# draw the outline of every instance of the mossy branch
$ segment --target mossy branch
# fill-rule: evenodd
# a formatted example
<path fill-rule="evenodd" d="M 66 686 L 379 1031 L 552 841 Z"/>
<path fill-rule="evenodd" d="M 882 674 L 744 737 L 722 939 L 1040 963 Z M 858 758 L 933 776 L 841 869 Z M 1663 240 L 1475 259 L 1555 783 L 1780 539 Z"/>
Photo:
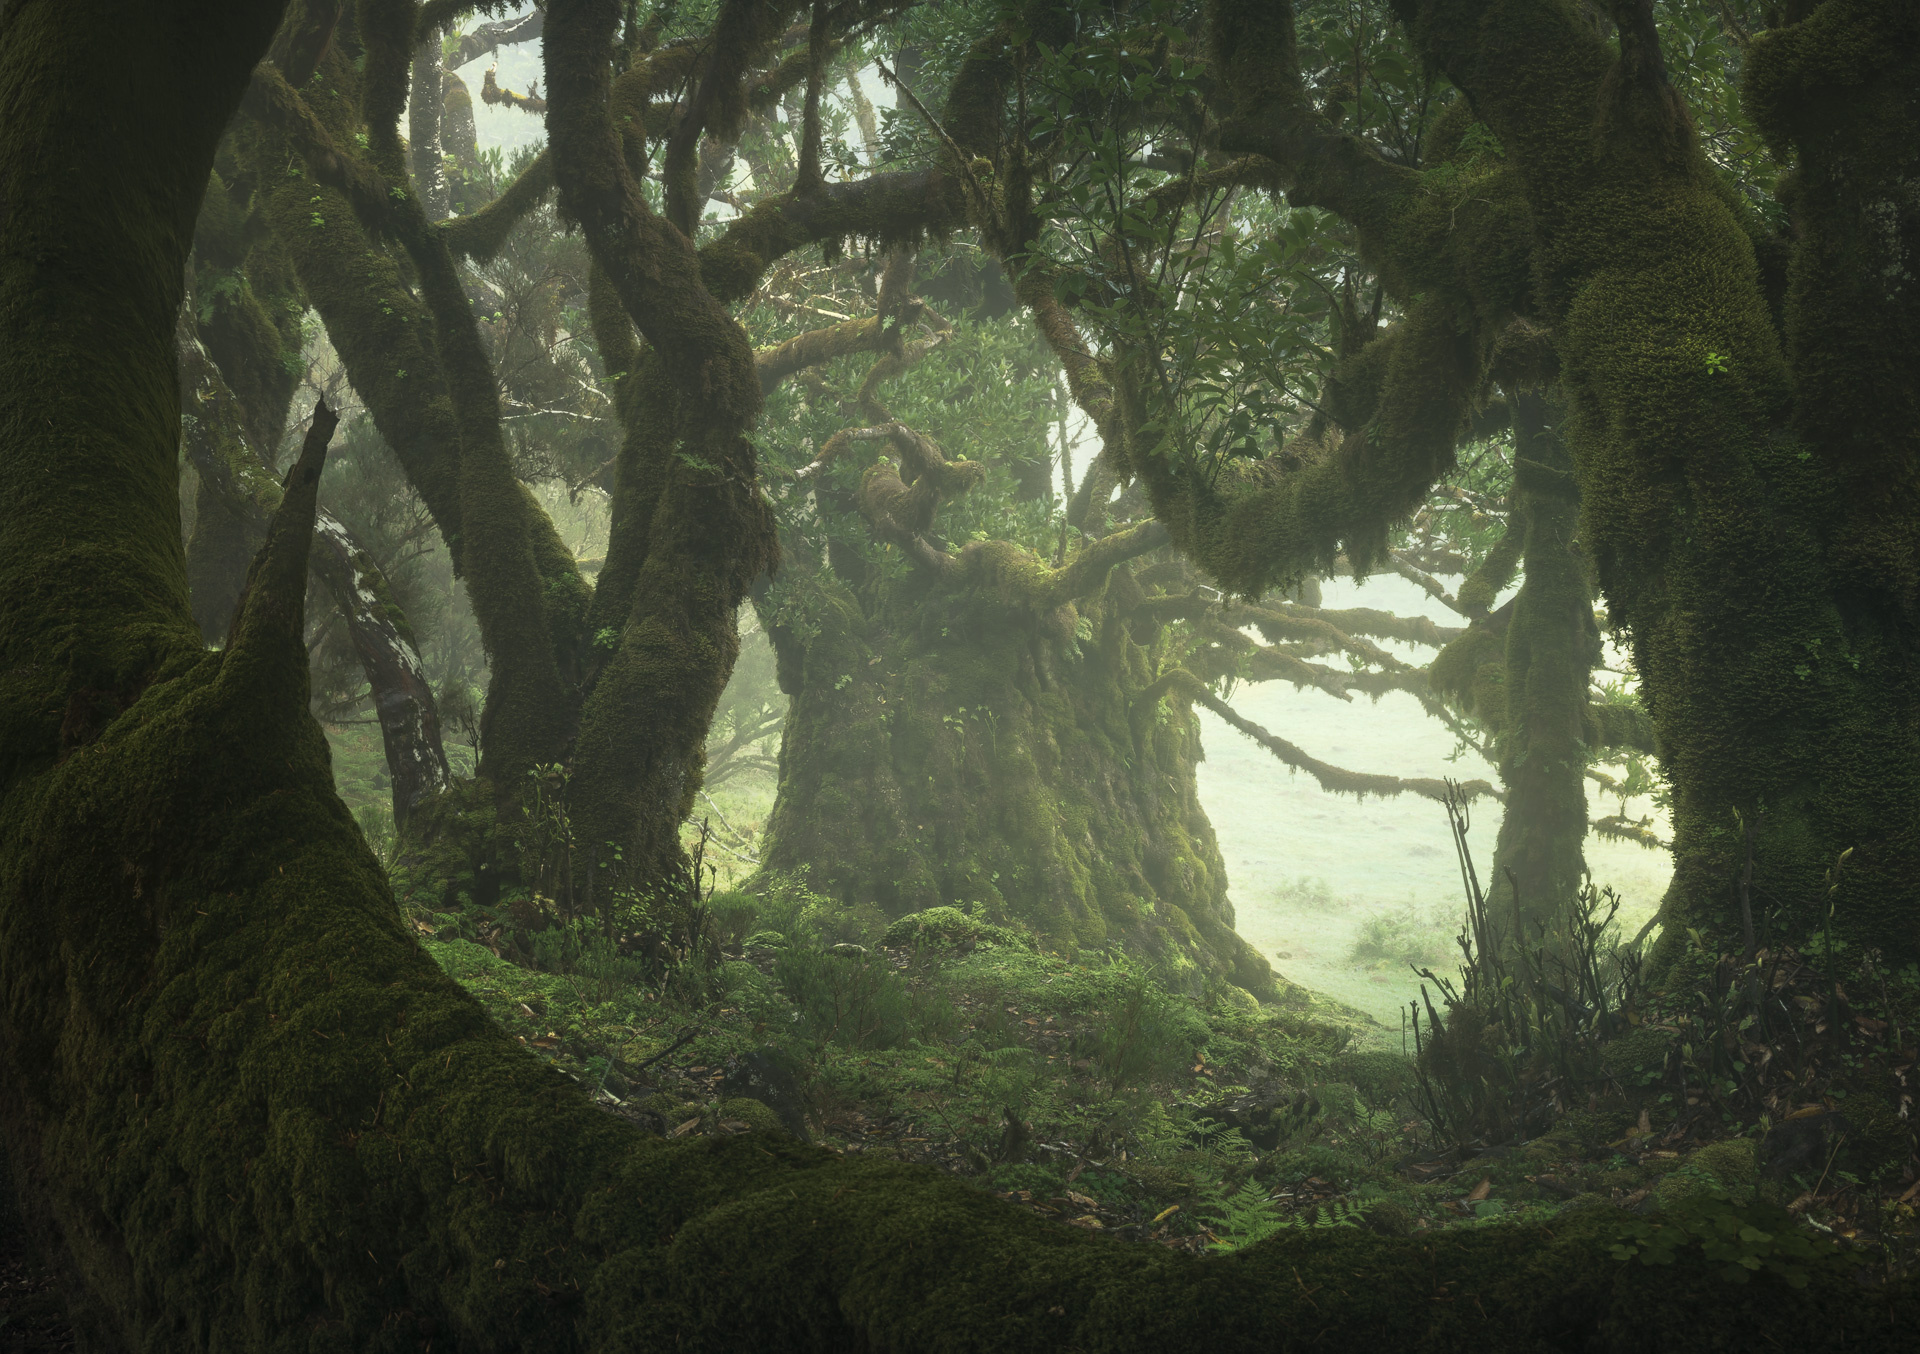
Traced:
<path fill-rule="evenodd" d="M 810 462 L 793 473 L 793 479 L 802 482 L 820 473 L 850 445 L 865 442 L 888 440 L 893 436 L 893 425 L 872 426 L 839 430 L 825 442 Z"/>
<path fill-rule="evenodd" d="M 290 651 L 298 652 L 302 706 L 306 682 L 306 653 L 303 633 L 309 554 L 316 512 L 318 485 L 330 441 L 339 421 L 337 415 L 322 400 L 317 403 L 300 454 L 284 478 L 281 500 L 268 526 L 266 538 L 251 568 L 227 643 L 228 660 L 283 667 L 269 661 Z"/>
<path fill-rule="evenodd" d="M 1350 701 L 1351 697 L 1334 671 L 1309 662 L 1299 655 L 1277 647 L 1258 644 L 1230 625 L 1215 618 L 1196 623 L 1196 634 L 1215 643 L 1213 652 L 1225 660 L 1214 665 L 1220 677 L 1241 677 L 1248 681 L 1285 681 L 1300 689 L 1315 688 L 1341 701 Z M 1189 666 L 1201 666 L 1196 661 Z"/>
<path fill-rule="evenodd" d="M 1022 550 L 1027 560 L 1015 561 L 1012 546 L 1002 542 L 981 542 L 962 551 L 963 559 L 978 551 L 981 563 L 969 566 L 1000 583 L 1004 591 L 1018 596 L 1023 604 L 1038 610 L 1048 610 L 1096 593 L 1105 583 L 1109 572 L 1122 563 L 1166 546 L 1171 538 L 1161 523 L 1151 520 L 1137 523 L 1084 545 L 1059 568 L 1049 569 Z"/>
<path fill-rule="evenodd" d="M 1325 791 L 1358 796 L 1395 797 L 1403 793 L 1414 793 L 1443 802 L 1448 792 L 1447 781 L 1429 778 L 1406 778 L 1349 771 L 1318 760 L 1296 746 L 1243 717 L 1188 670 L 1177 667 L 1166 672 L 1141 694 L 1140 700 L 1145 705 L 1171 694 L 1202 706 L 1263 747 L 1291 768 L 1309 773 Z M 1484 796 L 1500 799 L 1500 792 L 1486 781 L 1476 780 L 1461 785 L 1458 791 L 1468 799 Z"/>
<path fill-rule="evenodd" d="M 1237 624 L 1253 624 L 1270 644 L 1285 642 L 1304 642 L 1347 654 L 1390 670 L 1400 670 L 1409 667 L 1403 661 L 1360 636 L 1349 633 L 1332 622 L 1326 614 L 1308 616 L 1262 606 L 1241 605 L 1224 614 L 1226 619 Z"/>
<path fill-rule="evenodd" d="M 515 226 L 543 201 L 554 185 L 550 152 L 543 148 L 497 199 L 478 211 L 439 222 L 433 229 L 455 256 L 482 263 L 490 261 L 504 244 Z"/>
<path fill-rule="evenodd" d="M 802 370 L 858 352 L 872 351 L 880 340 L 882 321 L 877 315 L 851 318 L 835 325 L 804 332 L 773 346 L 756 350 L 755 360 L 763 391 L 770 393 L 782 381 Z"/>
<path fill-rule="evenodd" d="M 1476 367 L 1473 352 L 1448 305 L 1430 298 L 1414 304 L 1400 323 L 1341 365 L 1331 386 L 1350 383 L 1339 417 L 1352 431 L 1302 464 L 1297 455 L 1276 455 L 1257 462 L 1228 464 L 1214 471 L 1190 462 L 1151 433 L 1154 383 L 1145 354 L 1131 353 L 1116 368 L 1127 463 L 1145 486 L 1157 516 L 1168 524 L 1176 545 L 1231 593 L 1254 597 L 1305 574 L 1325 574 L 1344 550 L 1354 567 L 1365 570 L 1386 554 L 1389 525 L 1410 515 L 1453 460 L 1455 442 L 1470 405 Z"/>
<path fill-rule="evenodd" d="M 1654 723 L 1645 710 L 1639 707 L 1595 702 L 1587 706 L 1587 742 L 1594 747 L 1629 750 L 1647 755 L 1656 755 L 1658 750 Z"/>
<path fill-rule="evenodd" d="M 1352 222 L 1370 239 L 1388 239 L 1395 233 L 1403 202 L 1419 190 L 1420 178 L 1414 170 L 1387 162 L 1372 146 L 1355 136 L 1331 128 L 1312 106 L 1300 74 L 1293 0 L 1217 0 L 1209 7 L 1213 61 L 1233 102 L 1231 115 L 1219 128 L 1219 144 L 1224 151 L 1259 154 L 1274 164 L 1293 204 L 1324 207 Z"/>
<path fill-rule="evenodd" d="M 1247 609 L 1256 627 L 1262 628 L 1263 614 L 1276 613 L 1292 619 L 1320 621 L 1349 636 L 1394 640 L 1437 648 L 1464 633 L 1465 627 L 1442 627 L 1425 616 L 1403 615 L 1365 608 L 1324 609 L 1284 600 L 1263 602 Z"/>
<path fill-rule="evenodd" d="M 297 88 L 311 77 L 328 47 L 346 0 L 291 0 L 269 51 L 269 58 Z"/>
<path fill-rule="evenodd" d="M 1101 362 L 1094 357 L 1076 324 L 1058 300 L 1054 287 L 1056 270 L 1032 265 L 1015 270 L 1014 284 L 1016 294 L 1027 307 L 1039 331 L 1065 372 L 1071 397 L 1105 440 L 1113 437 L 1114 390 Z"/>
<path fill-rule="evenodd" d="M 950 135 L 955 149 L 930 168 L 870 175 L 850 182 L 805 184 L 757 204 L 700 251 L 703 281 L 716 297 L 729 304 L 750 295 L 768 267 L 778 258 L 821 241 L 855 237 L 874 240 L 884 246 L 913 244 L 963 225 L 968 219 L 968 195 L 980 193 L 969 166 L 972 153 L 998 147 L 1013 67 L 1005 55 L 1005 33 L 997 31 L 973 46 L 955 77 L 942 116 L 927 118 Z"/>
<path fill-rule="evenodd" d="M 543 116 L 548 110 L 548 102 L 537 94 L 537 85 L 530 85 L 527 94 L 521 94 L 497 84 L 495 77 L 495 68 L 489 67 L 484 74 L 481 94 L 483 103 L 514 108 L 533 116 Z"/>
<path fill-rule="evenodd" d="M 1645 825 L 1618 813 L 1593 820 L 1591 830 L 1598 836 L 1634 844 L 1650 850 L 1672 851 L 1673 843 L 1662 838 Z"/>
<path fill-rule="evenodd" d="M 953 179 L 941 169 L 879 173 L 851 181 L 825 183 L 804 192 L 795 190 L 759 202 L 700 250 L 703 280 L 716 297 L 729 303 L 750 296 L 774 260 L 818 242 L 852 237 L 872 239 L 884 245 L 912 243 L 962 224 L 966 216 Z"/>
<path fill-rule="evenodd" d="M 1488 614 L 1500 592 L 1510 583 L 1520 563 L 1526 532 L 1526 523 L 1516 514 L 1510 516 L 1505 530 L 1480 564 L 1462 584 L 1453 609 L 1468 617 L 1481 618 Z"/>
<path fill-rule="evenodd" d="M 1402 551 L 1389 551 L 1385 557 L 1385 562 L 1391 571 L 1417 585 L 1431 597 L 1457 614 L 1467 615 L 1465 604 L 1446 589 L 1440 581 L 1418 565 Z M 1507 575 L 1511 575 L 1511 563 L 1517 562 L 1517 548 L 1509 565 Z"/>
<path fill-rule="evenodd" d="M 744 79 L 749 68 L 782 33 L 796 5 L 787 0 L 723 0 L 708 41 L 708 55 L 694 93 L 668 139 L 662 167 L 667 219 L 690 239 L 697 225 L 701 204 L 695 186 L 700 140 L 708 132 L 724 140 L 735 134 L 746 111 Z"/>
<path fill-rule="evenodd" d="M 821 100 L 829 50 L 829 28 L 830 6 L 823 0 L 813 0 L 806 56 L 806 75 L 796 181 L 796 188 L 809 189 L 821 182 Z"/>
<path fill-rule="evenodd" d="M 453 53 L 445 63 L 450 68 L 458 68 L 506 46 L 537 40 L 541 35 L 545 19 L 544 10 L 535 9 L 522 16 L 480 25 L 460 36 Z M 426 0 L 416 20 L 416 33 L 421 34 L 446 28 L 463 13 L 478 7 L 472 0 Z"/>

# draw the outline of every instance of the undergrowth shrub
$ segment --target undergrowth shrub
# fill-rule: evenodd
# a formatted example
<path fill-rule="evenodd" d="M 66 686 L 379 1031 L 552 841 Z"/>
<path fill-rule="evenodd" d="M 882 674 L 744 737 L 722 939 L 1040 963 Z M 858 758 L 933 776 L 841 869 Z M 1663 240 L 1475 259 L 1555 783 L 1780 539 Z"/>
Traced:
<path fill-rule="evenodd" d="M 1157 1075 L 1173 1075 L 1193 1056 L 1195 1043 L 1206 1038 L 1206 1027 L 1196 1018 L 1189 1004 L 1174 1001 L 1144 970 L 1128 969 L 1113 995 L 1099 1034 L 1095 1059 L 1114 1088 Z"/>
<path fill-rule="evenodd" d="M 773 965 L 774 977 L 794 1007 L 806 1034 L 817 1042 L 867 1049 L 894 1048 L 912 1038 L 943 1039 L 957 1027 L 958 1019 L 950 1003 L 937 993 L 912 993 L 883 957 L 867 954 L 836 954 L 808 946 L 794 946 L 782 952 Z"/>
<path fill-rule="evenodd" d="M 1434 915 L 1420 913 L 1411 903 L 1390 911 L 1377 913 L 1363 920 L 1349 955 L 1358 964 L 1396 966 L 1402 965 L 1417 966 L 1439 962 L 1447 953 L 1448 937 L 1446 921 Z"/>

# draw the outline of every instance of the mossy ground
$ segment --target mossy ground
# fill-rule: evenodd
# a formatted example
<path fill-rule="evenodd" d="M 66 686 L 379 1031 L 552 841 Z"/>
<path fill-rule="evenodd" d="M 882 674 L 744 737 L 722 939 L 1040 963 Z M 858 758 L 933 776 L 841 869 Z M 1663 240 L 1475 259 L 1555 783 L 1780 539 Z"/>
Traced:
<path fill-rule="evenodd" d="M 1439 1142 L 1422 1111 L 1412 1066 L 1366 1017 L 1293 987 L 1279 1004 L 1252 1005 L 1226 987 L 1198 999 L 1161 986 L 1147 969 L 1097 953 L 1045 954 L 1027 936 L 942 907 L 887 925 L 879 909 L 848 909 L 794 887 L 765 898 L 718 895 L 715 950 L 666 969 L 555 928 L 516 936 L 478 913 L 414 915 L 412 924 L 434 956 L 503 1026 L 594 1092 L 607 1109 L 670 1135 L 726 1137 L 766 1127 L 770 1115 L 738 1094 L 737 1067 L 753 1055 L 791 1070 L 809 1136 L 844 1157 L 931 1164 L 1017 1207 L 1101 1234 L 1195 1252 L 1234 1250 L 1292 1230 L 1358 1229 L 1391 1236 L 1554 1222 L 1601 1206 L 1625 1228 L 1660 1209 L 1791 1210 L 1807 1227 L 1867 1247 L 1873 1268 L 1907 1269 L 1917 1253 L 1915 1143 L 1896 1106 L 1914 1054 L 1897 1039 L 1920 1023 L 1920 972 L 1890 975 L 1845 1009 L 1859 1040 L 1806 1058 L 1768 1106 L 1681 1076 L 1684 1002 L 1655 1006 L 1606 1053 L 1611 1087 L 1570 1105 L 1541 1137 L 1494 1145 Z M 1824 1017 L 1782 992 L 1811 1037 Z M 1810 1131 L 1820 1150 L 1794 1155 Z"/>

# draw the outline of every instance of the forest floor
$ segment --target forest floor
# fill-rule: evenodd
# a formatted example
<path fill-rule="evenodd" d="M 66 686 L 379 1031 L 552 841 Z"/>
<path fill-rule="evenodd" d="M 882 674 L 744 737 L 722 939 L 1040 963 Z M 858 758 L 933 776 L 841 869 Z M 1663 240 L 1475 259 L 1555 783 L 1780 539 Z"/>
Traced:
<path fill-rule="evenodd" d="M 558 928 L 517 935 L 469 912 L 411 914 L 426 947 L 507 1029 L 589 1088 L 609 1109 L 670 1137 L 781 1128 L 843 1154 L 881 1155 L 933 1165 L 1015 1205 L 1091 1231 L 1192 1251 L 1235 1250 L 1287 1228 L 1361 1227 L 1392 1235 L 1545 1220 L 1575 1207 L 1618 1209 L 1627 1256 L 1641 1217 L 1660 1212 L 1709 1245 L 1716 1227 L 1768 1239 L 1784 1230 L 1846 1241 L 1882 1272 L 1909 1269 L 1919 1248 L 1920 1169 L 1911 1120 L 1912 1032 L 1920 1022 L 1920 970 L 1828 981 L 1832 973 L 1781 950 L 1767 981 L 1793 1027 L 1779 1026 L 1776 1075 L 1716 1083 L 1701 1070 L 1690 1004 L 1652 1005 L 1602 1051 L 1601 1083 L 1522 1132 L 1494 1136 L 1442 1129 L 1443 1106 L 1389 1033 L 1365 1015 L 1293 987 L 1275 1004 L 1175 993 L 1123 956 L 1044 954 L 1025 937 L 942 908 L 891 924 L 792 889 L 768 898 L 725 893 L 712 901 L 711 950 L 664 964 Z M 1749 1028 L 1705 1031 L 1763 1067 L 1776 1057 Z M 1735 1244 L 1742 1275 L 1771 1256 L 1765 1240 Z"/>
<path fill-rule="evenodd" d="M 77 1337 L 65 1317 L 65 1306 L 57 1278 L 30 1249 L 16 1230 L 0 1225 L 0 1354 L 56 1354 L 77 1349 Z"/>
<path fill-rule="evenodd" d="M 1287 1228 L 1361 1227 L 1397 1235 L 1545 1220 L 1577 1207 L 1618 1210 L 1625 1255 L 1648 1215 L 1671 1217 L 1704 1245 L 1719 1230 L 1834 1238 L 1865 1251 L 1876 1270 L 1906 1270 L 1920 1260 L 1920 1163 L 1913 1114 L 1920 969 L 1887 972 L 1873 955 L 1776 945 L 1745 965 L 1701 950 L 1689 981 L 1649 998 L 1605 1039 L 1523 1070 L 1491 1050 L 1465 1075 L 1421 1077 L 1404 1038 L 1362 1011 L 1283 981 L 1281 1002 L 1255 1007 L 1229 988 L 1202 994 L 1169 991 L 1150 968 L 1110 953 L 1047 954 L 1029 938 L 944 908 L 891 924 L 875 909 L 846 908 L 791 885 L 756 897 L 724 891 L 747 873 L 772 793 L 746 779 L 719 795 L 721 887 L 692 951 L 614 945 L 583 926 L 563 927 L 522 898 L 445 910 L 398 871 L 394 887 L 425 946 L 514 1035 L 586 1086 L 611 1111 L 670 1137 L 783 1129 L 834 1151 L 925 1162 L 1024 1209 L 1116 1237 L 1194 1251 L 1235 1250 Z M 1434 918 L 1394 915 L 1356 937 L 1350 962 L 1378 967 L 1433 950 Z M 336 730 L 336 777 L 351 781 L 370 840 L 381 837 L 378 738 L 340 739 Z M 1741 1273 L 1769 1261 L 1766 1241 L 1736 1244 Z M 1524 1126 L 1499 1121 L 1506 1102 L 1531 1104 Z"/>

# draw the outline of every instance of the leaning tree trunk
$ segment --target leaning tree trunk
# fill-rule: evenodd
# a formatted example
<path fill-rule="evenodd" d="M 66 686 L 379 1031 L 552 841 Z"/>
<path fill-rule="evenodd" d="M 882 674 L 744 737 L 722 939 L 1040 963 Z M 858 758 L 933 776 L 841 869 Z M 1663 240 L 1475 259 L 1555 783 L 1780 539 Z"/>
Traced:
<path fill-rule="evenodd" d="M 302 604 L 323 436 L 308 439 L 255 570 L 231 645 L 207 652 L 191 619 L 176 512 L 178 411 L 172 330 L 191 225 L 217 138 L 277 17 L 274 5 L 158 0 L 139 6 L 14 0 L 0 18 L 0 316 L 0 719 L 0 1138 L 20 1202 L 58 1251 L 90 1348 L 350 1351 L 740 1349 L 1248 1349 L 1300 1345 L 1646 1350 L 1648 1329 L 1686 1346 L 1778 1340 L 1807 1350 L 1885 1339 L 1920 1318 L 1908 1286 L 1864 1292 L 1821 1273 L 1802 1293 L 1758 1282 L 1729 1304 L 1724 1283 L 1699 1262 L 1621 1270 L 1605 1256 L 1614 1229 L 1602 1218 L 1414 1241 L 1368 1235 L 1280 1237 L 1236 1256 L 1200 1260 L 1048 1223 L 926 1169 L 858 1160 L 767 1135 L 665 1142 L 605 1113 L 497 1027 L 405 934 L 380 870 L 331 787 L 325 738 L 307 713 Z M 1435 1303 L 1439 1287 L 1474 1300 Z"/>
<path fill-rule="evenodd" d="M 1224 864 L 1196 788 L 1195 767 L 1203 755 L 1195 716 L 1154 686 L 1168 649 L 1148 622 L 1131 623 L 1124 601 L 1141 593 L 1131 576 L 1116 574 L 1104 595 L 1046 614 L 1004 605 L 972 587 L 948 589 L 913 579 L 883 606 L 890 624 L 870 619 L 846 586 L 822 570 L 807 584 L 803 624 L 790 617 L 770 622 L 791 704 L 785 721 L 778 791 L 761 863 L 768 872 L 805 872 L 811 886 L 847 902 L 874 902 L 892 916 L 948 904 L 1026 926 L 1063 951 L 1112 945 L 1158 962 L 1176 986 L 1221 979 L 1270 998 L 1275 983 L 1267 962 L 1235 932 Z"/>
<path fill-rule="evenodd" d="M 199 480 L 199 511 L 186 547 L 189 590 L 196 621 L 209 643 L 224 643 L 231 632 L 251 561 L 282 498 L 281 489 L 247 438 L 239 402 L 192 332 L 184 313 L 177 333 L 181 365 L 182 441 Z M 403 829 L 416 809 L 449 786 L 451 778 L 441 736 L 436 702 L 408 622 L 381 567 L 342 524 L 323 511 L 317 520 L 311 571 L 341 612 L 382 732 L 395 825 Z"/>

